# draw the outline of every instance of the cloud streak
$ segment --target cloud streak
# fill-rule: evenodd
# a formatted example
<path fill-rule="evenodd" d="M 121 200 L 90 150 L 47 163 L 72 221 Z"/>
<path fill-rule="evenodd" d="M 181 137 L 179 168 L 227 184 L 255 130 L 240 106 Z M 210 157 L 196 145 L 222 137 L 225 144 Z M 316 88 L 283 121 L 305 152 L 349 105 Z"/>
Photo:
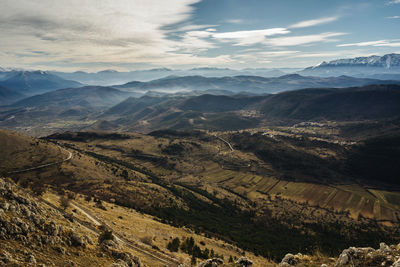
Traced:
<path fill-rule="evenodd" d="M 223 42 L 233 42 L 237 46 L 246 46 L 264 42 L 266 37 L 270 36 L 287 34 L 291 32 L 285 28 L 270 28 L 270 29 L 243 31 L 226 32 L 212 34 L 211 36 L 216 39 Z"/>
<path fill-rule="evenodd" d="M 371 41 L 354 43 L 340 44 L 336 46 L 341 47 L 350 47 L 352 46 L 363 47 L 371 46 L 376 47 L 400 47 L 400 40 L 378 40 L 376 41 Z"/>
<path fill-rule="evenodd" d="M 330 42 L 337 41 L 336 39 L 332 39 L 332 37 L 343 36 L 341 35 L 345 35 L 348 33 L 336 32 L 325 32 L 327 33 L 315 34 L 311 35 L 293 36 L 282 37 L 267 39 L 264 43 L 270 46 L 283 47 L 291 46 L 308 45 L 315 43 L 322 42 Z"/>
<path fill-rule="evenodd" d="M 328 17 L 316 19 L 309 20 L 303 21 L 290 25 L 289 28 L 303 28 L 315 26 L 331 22 L 335 21 L 340 17 L 334 16 L 332 17 Z"/>

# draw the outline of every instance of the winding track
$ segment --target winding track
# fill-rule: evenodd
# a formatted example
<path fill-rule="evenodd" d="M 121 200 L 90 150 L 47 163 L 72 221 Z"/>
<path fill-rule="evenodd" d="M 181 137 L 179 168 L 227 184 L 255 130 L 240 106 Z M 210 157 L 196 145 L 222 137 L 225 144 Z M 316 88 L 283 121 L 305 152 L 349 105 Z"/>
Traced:
<path fill-rule="evenodd" d="M 179 261 L 165 254 L 162 254 L 143 247 L 117 234 L 113 231 L 115 238 L 120 242 L 134 250 L 147 256 L 168 266 L 176 266 L 181 265 Z M 75 203 L 71 201 L 71 206 L 79 211 L 91 221 L 95 224 L 96 227 L 93 227 L 85 222 L 75 218 L 78 222 L 86 228 L 98 234 L 100 233 L 97 227 L 102 225 L 106 226 L 112 230 L 112 228 L 103 222 L 91 213 L 82 207 Z M 25 169 L 8 172 L 8 174 L 13 174 L 25 172 L 39 169 L 63 163 L 68 161 L 72 159 L 73 155 L 70 151 L 64 149 L 66 151 L 69 153 L 67 158 L 63 160 L 51 163 L 41 165 Z M 62 212 L 65 212 L 58 208 L 49 202 L 42 198 L 38 199 L 45 204 Z M 63 147 L 58 146 L 61 151 L 63 150 Z"/>
<path fill-rule="evenodd" d="M 165 254 L 160 253 L 155 251 L 152 251 L 132 241 L 125 238 L 113 231 L 113 235 L 115 236 L 116 240 L 132 249 L 137 251 L 143 254 L 168 266 L 176 266 L 181 265 L 179 261 Z M 97 226 L 103 225 L 112 230 L 112 228 L 107 224 L 103 222 L 89 211 L 84 208 L 80 206 L 76 203 L 71 201 L 71 206 L 77 209 Z"/>
<path fill-rule="evenodd" d="M 63 160 L 51 163 L 41 165 L 25 169 L 21 170 L 11 171 L 13 172 L 9 172 L 6 174 L 13 174 L 25 172 L 39 169 L 63 163 L 64 162 L 68 161 L 72 159 L 72 155 L 73 155 L 70 151 L 66 150 L 69 154 L 67 158 Z M 60 147 L 59 147 L 60 149 L 62 148 Z"/>
<path fill-rule="evenodd" d="M 226 140 L 218 136 L 216 136 L 217 138 L 223 142 L 229 147 L 232 152 L 234 151 L 234 150 L 231 144 Z"/>

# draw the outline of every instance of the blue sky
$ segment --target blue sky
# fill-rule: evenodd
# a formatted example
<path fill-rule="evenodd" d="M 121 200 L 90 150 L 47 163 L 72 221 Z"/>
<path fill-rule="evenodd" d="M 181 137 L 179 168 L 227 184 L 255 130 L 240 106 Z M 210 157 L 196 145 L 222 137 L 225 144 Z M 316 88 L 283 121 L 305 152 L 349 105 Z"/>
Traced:
<path fill-rule="evenodd" d="M 10 67 L 72 71 L 77 70 L 96 71 L 104 69 L 130 70 L 159 67 L 186 68 L 207 66 L 212 67 L 249 68 L 304 67 L 339 58 L 400 53 L 400 0 L 190 0 L 64 0 L 1 0 L 0 5 L 0 67 Z"/>

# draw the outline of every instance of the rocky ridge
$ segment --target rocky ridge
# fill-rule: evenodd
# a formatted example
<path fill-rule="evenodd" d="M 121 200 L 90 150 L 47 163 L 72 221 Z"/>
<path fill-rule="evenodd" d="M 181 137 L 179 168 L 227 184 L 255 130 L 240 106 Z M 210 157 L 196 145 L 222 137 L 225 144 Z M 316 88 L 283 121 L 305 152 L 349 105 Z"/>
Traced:
<path fill-rule="evenodd" d="M 118 244 L 111 241 L 98 244 L 94 241 L 97 235 L 75 221 L 74 217 L 46 205 L 14 184 L 11 180 L 0 178 L 0 266 L 109 266 L 122 266 L 139 267 L 143 266 L 138 258 L 120 248 Z"/>
<path fill-rule="evenodd" d="M 313 265 L 310 256 L 299 253 L 295 255 L 291 254 L 286 254 L 279 265 L 280 266 L 309 266 L 332 267 L 348 266 L 357 267 L 376 267 L 380 266 L 385 267 L 400 267 L 400 244 L 396 245 L 388 245 L 384 243 L 380 243 L 379 248 L 375 249 L 371 247 L 351 247 L 342 251 L 342 252 L 337 259 L 333 258 L 328 258 L 324 263 L 317 265 Z"/>

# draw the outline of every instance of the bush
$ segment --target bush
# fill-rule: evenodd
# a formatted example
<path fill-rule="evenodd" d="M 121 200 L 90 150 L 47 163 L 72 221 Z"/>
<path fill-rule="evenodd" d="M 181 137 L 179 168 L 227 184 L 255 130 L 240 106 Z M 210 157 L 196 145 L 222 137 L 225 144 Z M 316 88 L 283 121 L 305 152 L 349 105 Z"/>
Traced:
<path fill-rule="evenodd" d="M 177 237 L 172 240 L 172 241 L 167 244 L 167 249 L 172 252 L 178 252 L 180 244 L 180 241 L 178 237 Z"/>
<path fill-rule="evenodd" d="M 69 207 L 70 203 L 70 199 L 68 198 L 64 195 L 60 198 L 60 204 L 61 206 L 64 210 Z"/>
<path fill-rule="evenodd" d="M 86 195 L 85 197 L 85 201 L 90 202 L 92 199 L 93 198 L 89 195 Z"/>
<path fill-rule="evenodd" d="M 43 195 L 43 194 L 46 190 L 46 186 L 44 184 L 40 183 L 35 183 L 30 186 L 32 191 L 34 194 L 35 195 L 39 197 Z"/>
<path fill-rule="evenodd" d="M 106 229 L 104 231 L 103 230 L 99 236 L 99 239 L 98 240 L 100 244 L 105 241 L 108 240 L 114 240 L 114 236 L 113 235 L 112 230 Z"/>

